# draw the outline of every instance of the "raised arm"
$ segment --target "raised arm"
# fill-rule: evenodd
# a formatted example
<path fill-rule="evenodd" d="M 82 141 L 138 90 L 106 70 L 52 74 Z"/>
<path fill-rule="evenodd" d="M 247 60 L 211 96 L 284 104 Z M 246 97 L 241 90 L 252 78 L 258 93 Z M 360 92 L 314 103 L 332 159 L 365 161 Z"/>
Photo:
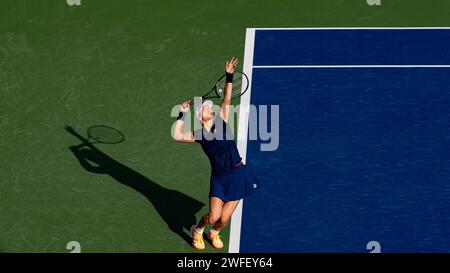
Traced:
<path fill-rule="evenodd" d="M 225 122 L 228 122 L 230 109 L 231 99 L 232 93 L 232 89 L 233 75 L 236 67 L 238 63 L 238 59 L 233 57 L 232 59 L 226 62 L 226 84 L 224 88 L 224 97 L 221 103 L 221 109 L 220 114 L 222 118 Z"/>
<path fill-rule="evenodd" d="M 189 101 L 184 101 L 181 106 L 180 109 L 180 113 L 179 117 L 178 117 L 173 131 L 172 134 L 173 139 L 180 142 L 192 143 L 195 142 L 194 134 L 191 132 L 184 132 L 184 116 L 187 111 L 189 111 L 190 106 Z"/>

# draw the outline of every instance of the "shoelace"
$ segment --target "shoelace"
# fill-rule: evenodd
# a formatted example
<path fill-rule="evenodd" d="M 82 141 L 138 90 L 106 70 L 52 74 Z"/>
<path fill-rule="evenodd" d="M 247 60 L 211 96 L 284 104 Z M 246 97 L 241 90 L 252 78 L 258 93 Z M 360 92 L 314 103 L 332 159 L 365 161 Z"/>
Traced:
<path fill-rule="evenodd" d="M 200 234 L 196 232 L 194 232 L 194 241 L 199 242 L 200 242 L 202 238 L 202 234 Z"/>
<path fill-rule="evenodd" d="M 211 236 L 213 240 L 220 240 L 220 238 L 219 234 L 211 233 Z"/>

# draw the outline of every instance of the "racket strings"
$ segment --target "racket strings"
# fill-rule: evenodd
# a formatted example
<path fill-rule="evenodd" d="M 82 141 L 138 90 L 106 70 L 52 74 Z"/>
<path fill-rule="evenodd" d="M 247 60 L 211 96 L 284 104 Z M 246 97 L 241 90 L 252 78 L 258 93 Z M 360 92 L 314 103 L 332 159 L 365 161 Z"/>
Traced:
<path fill-rule="evenodd" d="M 240 73 L 235 73 L 232 86 L 232 97 L 234 98 L 239 96 L 245 92 L 247 90 L 248 86 L 248 82 L 247 78 L 244 74 Z M 220 80 L 217 86 L 217 90 L 218 94 L 221 98 L 225 96 L 225 90 L 226 80 L 223 78 L 224 79 Z"/>
<path fill-rule="evenodd" d="M 122 133 L 115 129 L 107 126 L 93 126 L 88 129 L 88 136 L 93 139 L 101 143 L 119 143 L 123 141 L 124 140 L 124 136 Z"/>

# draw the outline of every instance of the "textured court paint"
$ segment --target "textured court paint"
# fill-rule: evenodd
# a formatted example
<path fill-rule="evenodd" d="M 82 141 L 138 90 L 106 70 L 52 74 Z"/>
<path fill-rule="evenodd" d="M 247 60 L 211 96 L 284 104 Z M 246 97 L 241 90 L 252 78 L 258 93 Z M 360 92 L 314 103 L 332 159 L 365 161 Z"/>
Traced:
<path fill-rule="evenodd" d="M 180 236 L 169 230 L 166 222 L 147 198 L 107 175 L 90 173 L 82 168 L 68 147 L 80 143 L 63 129 L 64 124 L 71 125 L 81 133 L 94 123 L 114 126 L 125 134 L 126 141 L 120 145 L 98 146 L 106 154 L 164 188 L 182 193 L 205 204 L 197 218 L 207 211 L 209 163 L 197 145 L 184 145 L 172 142 L 169 132 L 173 119 L 169 114 L 173 104 L 193 95 L 202 94 L 223 69 L 223 61 L 232 54 L 242 59 L 246 27 L 351 26 L 446 26 L 450 24 L 450 4 L 446 1 L 434 1 L 432 5 L 420 0 L 387 2 L 381 7 L 369 7 L 362 1 L 287 1 L 232 0 L 225 2 L 210 1 L 195 3 L 179 0 L 158 1 L 136 0 L 108 0 L 82 1 L 81 6 L 68 6 L 64 0 L 3 0 L 0 4 L 0 165 L 0 249 L 4 252 L 68 252 L 65 247 L 69 241 L 79 241 L 83 252 L 195 252 Z M 226 229 L 222 235 L 227 243 L 228 235 Z M 217 251 L 208 246 L 207 251 Z"/>
<path fill-rule="evenodd" d="M 247 148 L 247 162 L 251 168 L 258 169 L 262 186 L 261 193 L 246 200 L 243 211 L 240 252 L 367 252 L 365 247 L 368 241 L 379 241 L 384 252 L 448 252 L 450 245 L 448 241 L 450 220 L 448 213 L 450 201 L 450 127 L 450 111 L 448 107 L 450 103 L 450 69 L 387 69 L 258 69 L 253 71 L 252 104 L 280 103 L 280 147 L 276 153 L 259 152 L 259 142 L 249 142 Z"/>

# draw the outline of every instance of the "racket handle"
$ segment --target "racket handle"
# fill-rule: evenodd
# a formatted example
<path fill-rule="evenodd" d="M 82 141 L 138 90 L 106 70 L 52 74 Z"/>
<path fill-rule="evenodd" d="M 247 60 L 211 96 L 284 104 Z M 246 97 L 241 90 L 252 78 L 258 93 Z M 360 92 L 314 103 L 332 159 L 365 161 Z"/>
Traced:
<path fill-rule="evenodd" d="M 194 104 L 194 100 L 188 100 L 188 102 L 190 105 L 191 106 L 195 105 Z M 202 97 L 202 100 L 206 99 L 204 98 L 206 97 Z"/>
<path fill-rule="evenodd" d="M 67 131 L 77 138 L 84 142 L 86 141 L 85 138 L 84 138 L 76 132 L 73 128 L 69 126 L 65 126 L 66 131 Z"/>
<path fill-rule="evenodd" d="M 84 143 L 87 146 L 95 149 L 95 147 L 85 138 L 76 132 L 73 128 L 69 126 L 65 126 L 66 131 L 67 131 L 74 136 Z"/>

